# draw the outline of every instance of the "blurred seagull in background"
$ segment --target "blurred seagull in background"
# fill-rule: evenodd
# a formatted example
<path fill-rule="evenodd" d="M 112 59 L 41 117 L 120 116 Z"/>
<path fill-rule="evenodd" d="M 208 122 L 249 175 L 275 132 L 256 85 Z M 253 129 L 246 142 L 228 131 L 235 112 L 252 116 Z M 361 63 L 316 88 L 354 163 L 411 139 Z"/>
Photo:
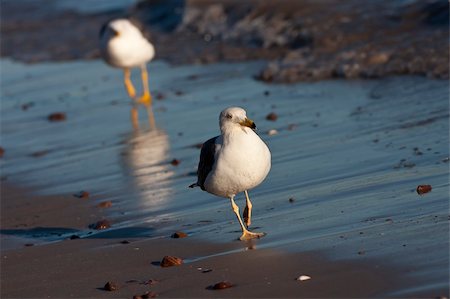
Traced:
<path fill-rule="evenodd" d="M 146 64 L 153 59 L 155 52 L 154 46 L 145 36 L 138 23 L 129 19 L 122 18 L 109 21 L 103 25 L 100 32 L 100 46 L 101 54 L 106 63 L 114 67 L 121 68 L 124 70 L 124 82 L 128 95 L 133 101 L 133 106 L 131 110 L 131 115 L 133 126 L 138 129 L 138 111 L 137 109 L 140 104 L 144 105 L 147 109 L 150 125 L 154 128 L 154 121 L 153 112 L 151 108 L 152 102 L 148 81 L 148 76 Z M 131 80 L 131 68 L 141 68 L 141 74 L 143 89 L 143 94 L 139 97 L 136 96 L 136 91 Z"/>
<path fill-rule="evenodd" d="M 246 117 L 246 111 L 238 107 L 233 107 L 223 110 L 220 114 L 219 120 L 221 135 L 210 139 L 203 144 L 200 155 L 200 160 L 197 173 L 198 177 L 197 182 L 189 186 L 192 188 L 198 186 L 203 190 L 220 197 L 230 198 L 231 202 L 232 208 L 238 219 L 242 230 L 242 234 L 239 240 L 245 240 L 262 237 L 266 233 L 255 233 L 247 230 L 251 223 L 251 216 L 252 204 L 248 194 L 248 190 L 258 186 L 266 177 L 271 167 L 271 153 L 267 146 L 254 131 L 256 128 L 254 122 Z M 239 209 L 233 198 L 240 192 L 244 192 L 246 197 L 246 207 L 243 214 L 245 225 L 240 216 Z"/>

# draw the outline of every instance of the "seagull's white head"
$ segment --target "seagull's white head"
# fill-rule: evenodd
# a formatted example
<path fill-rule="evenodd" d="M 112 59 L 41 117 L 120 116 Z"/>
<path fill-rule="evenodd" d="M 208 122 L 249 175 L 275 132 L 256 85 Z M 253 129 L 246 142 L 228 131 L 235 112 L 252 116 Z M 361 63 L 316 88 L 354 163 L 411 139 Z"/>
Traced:
<path fill-rule="evenodd" d="M 142 33 L 140 31 L 130 20 L 126 19 L 116 19 L 106 24 L 102 29 L 100 33 L 100 38 L 108 40 L 113 38 L 134 37 L 132 36 L 138 37 L 142 37 Z"/>
<path fill-rule="evenodd" d="M 255 123 L 251 120 L 247 118 L 245 110 L 239 107 L 231 107 L 222 111 L 220 115 L 219 120 L 220 127 L 222 134 L 229 131 L 237 128 L 244 129 L 247 127 L 251 129 L 256 129 Z"/>

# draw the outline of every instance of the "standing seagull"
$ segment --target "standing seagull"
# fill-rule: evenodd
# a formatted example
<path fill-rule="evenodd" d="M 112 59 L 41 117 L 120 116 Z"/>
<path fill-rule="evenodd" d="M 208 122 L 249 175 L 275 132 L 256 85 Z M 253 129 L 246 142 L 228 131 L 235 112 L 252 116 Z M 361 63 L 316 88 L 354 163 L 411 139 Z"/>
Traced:
<path fill-rule="evenodd" d="M 221 135 L 210 139 L 203 144 L 201 151 L 197 174 L 198 178 L 197 182 L 189 186 L 192 188 L 198 186 L 203 190 L 218 196 L 230 199 L 233 210 L 237 217 L 242 230 L 242 235 L 239 240 L 245 240 L 262 237 L 266 233 L 258 233 L 250 232 L 247 228 L 251 223 L 251 214 L 252 204 L 248 195 L 248 190 L 253 188 L 260 184 L 266 177 L 271 167 L 271 154 L 267 146 L 253 130 L 256 129 L 254 122 L 246 117 L 246 111 L 238 107 L 232 107 L 224 110 L 220 113 L 219 122 Z M 239 213 L 239 208 L 234 201 L 234 197 L 241 192 L 245 192 L 246 200 L 246 206 L 243 215 L 246 226 L 245 227 Z"/>
<path fill-rule="evenodd" d="M 100 32 L 100 48 L 103 59 L 110 65 L 124 70 L 124 83 L 129 96 L 133 101 L 133 106 L 131 110 L 131 116 L 134 128 L 138 128 L 138 115 L 137 106 L 140 104 L 144 105 L 147 109 L 150 125 L 154 127 L 154 120 L 153 113 L 151 109 L 152 100 L 149 89 L 148 80 L 148 76 L 146 64 L 153 59 L 155 52 L 154 46 L 146 38 L 140 29 L 128 19 L 115 19 L 103 25 Z M 136 91 L 130 78 L 131 74 L 131 68 L 140 67 L 143 87 L 143 93 L 140 97 L 136 97 Z"/>

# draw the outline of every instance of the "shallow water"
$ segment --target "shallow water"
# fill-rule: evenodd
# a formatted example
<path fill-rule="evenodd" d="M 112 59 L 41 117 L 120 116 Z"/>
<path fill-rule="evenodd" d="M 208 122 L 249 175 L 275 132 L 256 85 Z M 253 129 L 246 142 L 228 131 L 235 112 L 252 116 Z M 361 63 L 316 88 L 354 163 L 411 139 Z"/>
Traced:
<path fill-rule="evenodd" d="M 148 130 L 144 110 L 140 111 L 141 130 L 133 131 L 129 118 L 130 105 L 121 82 L 122 74 L 99 61 L 26 65 L 2 59 L 1 76 L 1 145 L 6 151 L 0 162 L 3 176 L 13 183 L 32 187 L 42 194 L 71 194 L 85 189 L 95 196 L 113 201 L 108 215 L 114 226 L 109 230 L 94 233 L 94 237 L 166 236 L 175 230 L 183 230 L 192 235 L 217 242 L 231 242 L 239 236 L 239 228 L 228 201 L 186 186 L 194 182 L 199 150 L 194 146 L 218 134 L 218 113 L 227 106 L 242 106 L 258 126 L 260 135 L 268 144 L 272 152 L 272 170 L 264 183 L 249 193 L 254 203 L 253 231 L 265 231 L 268 235 L 254 244 L 259 248 L 280 248 L 291 251 L 322 250 L 334 259 L 375 258 L 407 269 L 411 276 L 423 282 L 413 289 L 401 290 L 394 295 L 403 296 L 411 292 L 448 289 L 449 204 L 448 155 L 449 121 L 448 82 L 415 77 L 403 77 L 366 81 L 330 81 L 289 85 L 266 85 L 251 78 L 262 66 L 260 62 L 199 66 L 171 66 L 162 62 L 150 64 L 150 84 L 155 98 L 154 107 L 158 130 Z M 67 121 L 50 123 L 46 117 L 53 112 L 66 112 Z M 432 193 L 420 197 L 415 191 L 418 184 L 432 184 Z M 279 116 L 276 122 L 267 121 L 264 116 L 273 111 Z M 266 133 L 275 128 L 279 134 L 270 136 Z M 177 158 L 181 163 L 176 167 L 169 162 Z M 157 93 L 164 93 L 164 99 L 156 100 Z M 237 202 L 244 208 L 241 194 Z M 137 72 L 134 79 L 140 81 Z"/>

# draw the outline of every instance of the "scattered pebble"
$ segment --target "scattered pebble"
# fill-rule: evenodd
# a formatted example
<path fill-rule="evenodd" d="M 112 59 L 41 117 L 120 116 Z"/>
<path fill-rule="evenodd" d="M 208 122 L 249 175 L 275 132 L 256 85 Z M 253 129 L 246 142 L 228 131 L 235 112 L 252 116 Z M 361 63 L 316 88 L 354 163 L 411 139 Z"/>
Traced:
<path fill-rule="evenodd" d="M 272 129 L 270 130 L 266 133 L 270 136 L 272 136 L 278 134 L 278 131 L 276 129 Z"/>
<path fill-rule="evenodd" d="M 277 114 L 273 112 L 272 112 L 270 113 L 266 116 L 267 121 L 268 120 L 271 121 L 276 121 L 278 118 Z"/>
<path fill-rule="evenodd" d="M 72 237 L 71 235 L 69 239 L 72 240 L 76 239 L 80 239 L 80 236 L 76 235 L 72 235 Z"/>
<path fill-rule="evenodd" d="M 97 207 L 102 208 L 110 208 L 112 206 L 112 202 L 110 201 L 104 201 L 100 203 L 97 206 Z"/>
<path fill-rule="evenodd" d="M 119 243 L 123 244 L 127 244 L 131 243 L 127 240 L 124 240 Z"/>
<path fill-rule="evenodd" d="M 156 99 L 159 100 L 163 100 L 167 97 L 162 93 L 158 92 L 156 95 Z"/>
<path fill-rule="evenodd" d="M 270 95 L 270 91 L 266 90 L 265 92 L 264 90 L 264 94 L 265 96 L 269 96 Z"/>
<path fill-rule="evenodd" d="M 75 194 L 72 195 L 75 197 L 85 199 L 89 198 L 89 193 L 86 191 L 81 191 Z"/>
<path fill-rule="evenodd" d="M 179 90 L 177 90 L 176 92 L 175 90 L 175 95 L 179 96 L 184 95 L 184 92 Z"/>
<path fill-rule="evenodd" d="M 48 116 L 48 120 L 52 122 L 62 121 L 66 120 L 66 114 L 61 112 L 55 112 L 57 113 L 53 113 Z"/>
<path fill-rule="evenodd" d="M 171 235 L 172 238 L 184 238 L 189 236 L 185 233 L 180 231 L 178 231 Z"/>
<path fill-rule="evenodd" d="M 0 158 L 3 157 L 5 151 L 1 146 L 0 149 Z"/>
<path fill-rule="evenodd" d="M 198 79 L 199 76 L 194 74 L 192 75 L 190 75 L 186 78 L 189 80 L 194 80 Z"/>
<path fill-rule="evenodd" d="M 225 289 L 233 287 L 233 284 L 231 282 L 225 281 L 221 281 L 209 287 L 209 289 L 218 290 Z"/>
<path fill-rule="evenodd" d="M 295 198 L 294 197 L 290 197 L 289 200 L 290 203 L 294 203 L 295 202 Z"/>
<path fill-rule="evenodd" d="M 34 106 L 34 103 L 32 102 L 27 102 L 29 103 L 22 104 L 21 108 L 24 112 L 25 111 Z"/>
<path fill-rule="evenodd" d="M 311 278 L 311 277 L 307 275 L 300 275 L 296 280 L 300 281 L 304 281 L 312 279 Z"/>
<path fill-rule="evenodd" d="M 447 163 L 449 162 L 450 158 L 449 157 L 445 157 L 447 158 L 442 159 L 442 162 Z M 1 155 L 0 154 L 0 156 L 1 156 Z"/>
<path fill-rule="evenodd" d="M 181 161 L 177 159 L 174 159 L 169 163 L 174 166 L 178 166 L 181 162 Z"/>
<path fill-rule="evenodd" d="M 289 124 L 287 129 L 290 131 L 291 131 L 297 128 L 299 126 L 296 124 Z"/>
<path fill-rule="evenodd" d="M 24 245 L 24 246 L 29 247 L 34 246 L 34 244 L 32 243 L 27 243 L 25 244 Z"/>
<path fill-rule="evenodd" d="M 180 258 L 173 256 L 165 256 L 162 260 L 160 264 L 161 267 L 168 267 L 181 265 L 183 262 L 184 261 Z"/>
<path fill-rule="evenodd" d="M 36 158 L 44 156 L 48 154 L 49 152 L 49 150 L 41 150 L 43 151 L 38 151 L 31 154 L 31 156 Z"/>
<path fill-rule="evenodd" d="M 157 297 L 157 293 L 150 291 L 149 291 L 144 294 L 140 296 L 144 299 L 149 298 L 153 298 Z"/>
<path fill-rule="evenodd" d="M 358 250 L 358 255 L 364 255 L 365 253 L 365 251 L 363 250 L 359 251 Z"/>
<path fill-rule="evenodd" d="M 111 225 L 109 221 L 105 219 L 103 220 L 101 220 L 95 223 L 90 225 L 89 228 L 97 230 L 101 230 L 106 229 L 111 227 Z"/>
<path fill-rule="evenodd" d="M 110 282 L 108 281 L 104 286 L 104 290 L 109 291 L 115 291 L 119 289 L 119 286 L 114 282 Z"/>
<path fill-rule="evenodd" d="M 427 193 L 431 191 L 432 190 L 432 186 L 430 185 L 419 185 L 416 190 L 419 195 L 422 195 Z"/>

